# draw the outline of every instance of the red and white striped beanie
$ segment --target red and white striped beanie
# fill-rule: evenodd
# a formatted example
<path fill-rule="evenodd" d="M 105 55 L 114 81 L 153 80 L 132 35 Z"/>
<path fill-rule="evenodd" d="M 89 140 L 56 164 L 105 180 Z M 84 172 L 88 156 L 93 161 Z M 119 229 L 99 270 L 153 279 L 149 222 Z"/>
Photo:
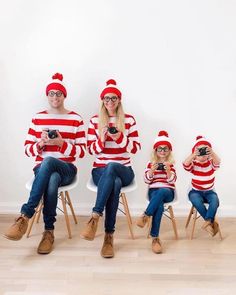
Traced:
<path fill-rule="evenodd" d="M 63 75 L 59 73 L 57 73 L 52 76 L 52 81 L 47 85 L 46 90 L 46 94 L 48 97 L 48 92 L 51 90 L 57 90 L 61 91 L 64 95 L 65 98 L 67 96 L 67 92 L 65 87 L 62 81 L 63 81 Z"/>
<path fill-rule="evenodd" d="M 207 140 L 206 139 L 205 137 L 201 136 L 197 136 L 196 139 L 196 141 L 192 149 L 192 152 L 194 152 L 194 151 L 197 146 L 204 145 L 210 147 L 212 147 L 211 143 Z"/>
<path fill-rule="evenodd" d="M 161 145 L 165 145 L 168 146 L 171 151 L 172 149 L 172 144 L 170 140 L 167 132 L 163 130 L 161 131 L 159 131 L 158 135 L 155 140 L 154 142 L 153 149 L 157 149 L 157 147 Z"/>
<path fill-rule="evenodd" d="M 103 101 L 104 96 L 108 93 L 112 93 L 116 94 L 121 100 L 122 95 L 121 91 L 116 87 L 116 81 L 112 79 L 111 79 L 106 82 L 106 86 L 103 90 L 100 95 L 100 97 Z"/>

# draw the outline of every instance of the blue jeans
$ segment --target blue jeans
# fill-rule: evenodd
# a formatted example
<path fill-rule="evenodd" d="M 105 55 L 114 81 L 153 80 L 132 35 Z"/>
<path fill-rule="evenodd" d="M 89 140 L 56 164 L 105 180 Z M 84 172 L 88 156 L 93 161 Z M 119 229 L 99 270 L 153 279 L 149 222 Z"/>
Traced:
<path fill-rule="evenodd" d="M 94 168 L 92 171 L 92 176 L 94 183 L 98 186 L 97 193 L 97 197 L 95 205 L 92 211 L 102 215 L 105 207 L 105 232 L 109 233 L 113 233 L 115 229 L 116 217 L 117 212 L 119 203 L 119 199 L 121 187 L 126 186 L 130 184 L 134 178 L 134 173 L 131 166 L 127 167 L 121 164 L 112 162 L 105 167 L 99 168 Z"/>
<path fill-rule="evenodd" d="M 188 195 L 190 200 L 192 204 L 197 210 L 202 217 L 206 220 L 210 220 L 212 222 L 214 221 L 217 209 L 219 206 L 219 200 L 217 195 L 215 191 L 211 190 L 203 191 L 192 189 L 189 193 Z M 204 204 L 205 203 L 209 203 L 208 210 Z"/>
<path fill-rule="evenodd" d="M 153 237 L 158 237 L 159 235 L 161 221 L 164 210 L 164 203 L 167 203 L 173 201 L 174 197 L 174 190 L 170 188 L 150 188 L 148 192 L 149 201 L 150 201 L 145 213 L 148 216 L 152 216 L 152 224 L 150 234 Z"/>
<path fill-rule="evenodd" d="M 76 175 L 78 169 L 71 163 L 67 163 L 61 160 L 51 157 L 46 157 L 42 162 L 42 163 L 34 168 L 35 179 L 34 179 L 28 202 L 23 205 L 20 212 L 30 218 L 34 215 L 35 209 L 38 205 L 43 195 L 43 215 L 45 226 L 45 230 L 49 230 L 54 229 L 54 224 L 55 220 L 58 197 L 58 190 L 59 186 L 67 185 L 71 183 Z"/>

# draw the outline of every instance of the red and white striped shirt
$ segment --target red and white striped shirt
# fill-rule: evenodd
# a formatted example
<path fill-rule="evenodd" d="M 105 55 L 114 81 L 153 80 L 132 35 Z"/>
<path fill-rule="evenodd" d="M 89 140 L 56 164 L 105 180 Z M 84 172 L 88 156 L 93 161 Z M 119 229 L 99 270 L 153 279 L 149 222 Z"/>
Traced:
<path fill-rule="evenodd" d="M 72 163 L 76 161 L 76 157 L 84 158 L 86 147 L 86 140 L 83 121 L 80 115 L 72 111 L 66 114 L 49 114 L 46 110 L 38 113 L 33 117 L 27 136 L 25 143 L 25 154 L 30 157 L 36 157 L 35 161 L 37 165 L 41 163 L 44 158 L 51 156 L 58 159 Z M 44 129 L 54 130 L 58 130 L 64 141 L 62 147 L 55 145 L 47 145 L 43 147 L 44 148 L 39 150 L 38 143 L 41 139 L 41 134 Z"/>
<path fill-rule="evenodd" d="M 183 166 L 185 170 L 190 172 L 193 174 L 192 183 L 192 188 L 196 190 L 211 190 L 214 188 L 215 172 L 220 166 L 221 165 L 218 165 L 214 164 L 213 160 L 206 160 L 208 161 L 202 163 L 197 161 L 193 161 L 188 165 L 183 164 Z"/>
<path fill-rule="evenodd" d="M 105 167 L 108 163 L 113 162 L 119 163 L 125 166 L 131 166 L 130 153 L 135 154 L 141 147 L 139 140 L 138 132 L 136 126 L 136 122 L 133 116 L 125 114 L 125 130 L 115 142 L 111 137 L 107 136 L 104 146 L 99 137 L 98 128 L 98 115 L 93 116 L 90 121 L 88 130 L 87 141 L 87 145 L 89 153 L 96 156 L 96 159 L 92 167 Z M 116 118 L 114 116 L 110 116 L 109 126 L 115 126 L 115 122 Z"/>
<path fill-rule="evenodd" d="M 152 163 L 150 162 L 148 162 L 144 174 L 144 180 L 149 186 L 149 188 L 170 188 L 175 189 L 175 183 L 177 178 L 176 173 L 176 171 L 172 163 L 170 167 L 171 169 L 171 176 L 169 179 L 165 170 L 155 170 L 152 177 L 150 177 L 148 172 L 149 170 L 150 172 Z"/>

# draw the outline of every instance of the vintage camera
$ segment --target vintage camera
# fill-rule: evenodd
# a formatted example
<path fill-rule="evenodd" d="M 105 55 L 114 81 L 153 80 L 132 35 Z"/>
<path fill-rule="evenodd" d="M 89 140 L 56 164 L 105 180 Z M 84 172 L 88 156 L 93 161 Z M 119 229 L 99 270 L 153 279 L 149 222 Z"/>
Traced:
<path fill-rule="evenodd" d="M 158 165 L 157 170 L 161 170 L 164 171 L 165 169 L 165 165 L 162 163 L 158 163 Z"/>
<path fill-rule="evenodd" d="M 206 149 L 208 148 L 206 147 L 200 147 L 202 148 L 198 148 L 199 154 L 199 156 L 204 156 L 208 154 Z"/>
<path fill-rule="evenodd" d="M 57 132 L 56 130 L 48 130 L 48 137 L 51 139 L 57 138 L 58 137 Z"/>
<path fill-rule="evenodd" d="M 118 133 L 118 129 L 117 131 L 116 127 L 108 127 L 108 131 L 110 134 L 114 134 Z"/>

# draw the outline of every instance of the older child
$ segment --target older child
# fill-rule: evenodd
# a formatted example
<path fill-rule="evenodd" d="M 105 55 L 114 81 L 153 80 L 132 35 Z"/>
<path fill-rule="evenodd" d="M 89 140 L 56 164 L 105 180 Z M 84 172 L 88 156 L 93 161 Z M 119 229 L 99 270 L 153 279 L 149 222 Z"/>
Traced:
<path fill-rule="evenodd" d="M 215 170 L 219 169 L 220 163 L 220 159 L 213 150 L 211 143 L 202 136 L 198 136 L 194 145 L 192 149 L 192 153 L 183 163 L 184 169 L 192 173 L 193 174 L 192 181 L 192 188 L 188 195 L 191 202 L 205 221 L 202 227 L 204 229 L 210 233 L 213 237 L 218 231 L 218 225 L 215 219 L 216 212 L 219 205 L 219 200 L 217 194 L 214 189 L 215 175 Z M 204 203 L 209 203 L 208 210 Z"/>
<path fill-rule="evenodd" d="M 162 253 L 162 248 L 161 243 L 159 237 L 159 232 L 161 220 L 164 209 L 164 203 L 173 201 L 175 192 L 176 171 L 173 165 L 174 161 L 172 155 L 172 145 L 169 139 L 167 131 L 160 131 L 154 143 L 153 148 L 151 159 L 148 163 L 144 175 L 144 180 L 148 185 L 148 190 L 149 204 L 144 213 L 137 221 L 137 225 L 140 227 L 144 227 L 152 215 L 152 223 L 150 235 L 152 236 L 152 251 L 155 253 Z"/>

